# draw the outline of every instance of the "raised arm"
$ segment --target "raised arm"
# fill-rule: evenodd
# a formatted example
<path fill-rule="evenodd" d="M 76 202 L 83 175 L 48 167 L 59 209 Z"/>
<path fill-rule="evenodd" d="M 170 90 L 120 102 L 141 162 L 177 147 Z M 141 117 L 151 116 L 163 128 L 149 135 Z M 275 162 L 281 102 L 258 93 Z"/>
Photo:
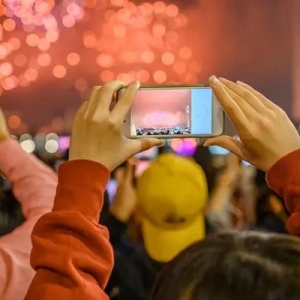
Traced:
<path fill-rule="evenodd" d="M 13 191 L 16 198 L 20 203 L 26 219 L 24 223 L 12 232 L 0 238 L 0 300 L 22 299 L 25 295 L 34 274 L 29 262 L 32 245 L 31 240 L 31 234 L 33 227 L 38 219 L 45 213 L 51 211 L 57 183 L 57 176 L 53 171 L 33 156 L 24 152 L 16 141 L 10 138 L 8 132 L 5 136 L 3 132 L 3 116 L 0 111 L 0 167 L 1 173 L 5 175 L 12 185 Z"/>
<path fill-rule="evenodd" d="M 103 193 L 109 177 L 109 173 L 120 164 L 137 153 L 162 144 L 158 139 L 129 140 L 123 134 L 124 120 L 130 108 L 139 85 L 138 83 L 130 85 L 111 113 L 109 109 L 114 93 L 125 84 L 118 82 L 112 82 L 100 88 L 94 88 L 89 101 L 81 106 L 74 119 L 70 151 L 70 161 L 62 165 L 59 170 L 58 185 L 53 211 L 40 219 L 36 225 L 33 234 L 33 246 L 31 264 L 37 270 L 25 300 L 92 300 L 109 299 L 103 292 L 113 267 L 113 251 L 109 242 L 107 230 L 98 224 L 99 216 L 103 201 Z"/>
<path fill-rule="evenodd" d="M 242 159 L 247 161 L 258 168 L 268 173 L 268 182 L 271 188 L 283 196 L 287 207 L 292 214 L 288 221 L 288 227 L 291 233 L 300 236 L 300 161 L 299 157 L 300 151 L 300 140 L 298 132 L 284 111 L 264 96 L 248 85 L 244 83 L 240 82 L 235 83 L 223 78 L 218 79 L 214 76 L 210 78 L 210 83 L 218 100 L 226 112 L 233 123 L 239 135 L 240 140 L 227 136 L 218 137 L 207 140 L 205 146 L 216 145 L 223 147 L 232 152 Z"/>

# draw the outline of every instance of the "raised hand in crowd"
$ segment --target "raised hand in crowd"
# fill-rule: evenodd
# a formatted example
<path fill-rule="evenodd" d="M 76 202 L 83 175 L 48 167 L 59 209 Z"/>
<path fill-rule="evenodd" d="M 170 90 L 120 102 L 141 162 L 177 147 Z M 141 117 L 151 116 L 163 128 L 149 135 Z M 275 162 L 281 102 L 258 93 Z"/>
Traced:
<path fill-rule="evenodd" d="M 124 168 L 119 168 L 116 173 L 115 178 L 117 180 L 118 186 L 114 200 L 110 208 L 111 214 L 117 219 L 122 222 L 127 222 L 132 215 L 136 207 L 137 200 L 136 196 L 136 192 L 133 184 L 134 182 L 134 165 L 128 162 Z"/>
<path fill-rule="evenodd" d="M 233 209 L 232 206 L 232 202 L 233 194 L 237 184 L 242 172 L 241 163 L 240 159 L 234 154 L 230 154 L 227 158 L 226 163 L 225 170 L 220 174 L 210 197 L 210 200 L 206 212 L 206 216 L 214 232 L 221 230 L 233 228 L 232 213 Z"/>
<path fill-rule="evenodd" d="M 210 84 L 220 104 L 223 108 L 234 125 L 239 136 L 239 139 L 227 136 L 223 136 L 209 139 L 205 142 L 204 146 L 217 145 L 227 149 L 242 159 L 247 161 L 258 168 L 266 172 L 269 186 L 284 198 L 287 207 L 291 214 L 287 224 L 289 231 L 293 234 L 300 235 L 300 174 L 298 170 L 300 149 L 300 140 L 298 132 L 284 111 L 250 86 L 244 83 L 240 82 L 235 83 L 226 79 L 213 76 L 210 79 Z"/>
<path fill-rule="evenodd" d="M 240 82 L 235 83 L 223 78 L 218 79 L 214 76 L 210 78 L 210 83 L 217 98 L 223 108 L 234 125 L 239 136 L 239 140 L 233 137 L 224 136 L 208 139 L 205 143 L 206 146 L 217 145 L 227 149 L 242 159 L 247 161 L 258 168 L 266 172 L 270 169 L 273 164 L 286 155 L 300 148 L 300 140 L 299 135 L 295 127 L 283 110 L 247 84 Z"/>

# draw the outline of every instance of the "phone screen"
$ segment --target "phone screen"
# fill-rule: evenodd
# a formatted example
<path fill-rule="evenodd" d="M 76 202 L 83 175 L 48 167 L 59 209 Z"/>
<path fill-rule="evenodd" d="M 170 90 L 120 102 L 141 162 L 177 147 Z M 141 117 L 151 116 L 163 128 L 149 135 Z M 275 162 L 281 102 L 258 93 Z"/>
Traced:
<path fill-rule="evenodd" d="M 211 87 L 181 87 L 171 88 L 163 87 L 161 88 L 142 88 L 138 91 L 134 102 L 131 109 L 130 116 L 131 135 L 135 136 L 154 135 L 158 136 L 177 135 L 209 135 L 213 133 L 213 93 Z"/>

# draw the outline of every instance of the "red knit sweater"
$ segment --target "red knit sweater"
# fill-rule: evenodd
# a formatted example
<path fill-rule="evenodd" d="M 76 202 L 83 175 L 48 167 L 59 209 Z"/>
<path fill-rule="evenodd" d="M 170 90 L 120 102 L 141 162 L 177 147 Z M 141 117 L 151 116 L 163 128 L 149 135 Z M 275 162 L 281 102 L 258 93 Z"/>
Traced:
<path fill-rule="evenodd" d="M 31 263 L 36 272 L 34 279 L 24 300 L 103 300 L 108 298 L 103 291 L 110 275 L 113 265 L 113 252 L 109 243 L 107 230 L 98 224 L 100 210 L 101 210 L 103 194 L 109 177 L 109 172 L 101 165 L 93 162 L 81 160 L 68 162 L 62 165 L 59 170 L 57 192 L 53 212 L 45 215 L 38 221 L 32 234 L 33 244 Z M 270 170 L 267 177 L 269 185 L 280 194 L 284 196 L 287 206 L 292 214 L 288 222 L 288 227 L 291 233 L 300 236 L 300 149 L 277 162 Z"/>

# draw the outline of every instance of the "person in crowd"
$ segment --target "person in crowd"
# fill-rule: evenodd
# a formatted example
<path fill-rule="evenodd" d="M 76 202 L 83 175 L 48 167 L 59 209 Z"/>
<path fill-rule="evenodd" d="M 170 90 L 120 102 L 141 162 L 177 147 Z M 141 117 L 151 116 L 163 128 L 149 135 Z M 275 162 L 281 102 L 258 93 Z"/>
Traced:
<path fill-rule="evenodd" d="M 157 274 L 165 263 L 169 261 L 189 245 L 205 237 L 204 210 L 207 198 L 207 184 L 203 169 L 191 159 L 178 156 L 172 153 L 166 153 L 160 155 L 137 180 L 137 190 L 134 185 L 134 166 L 129 163 L 124 167 L 118 169 L 115 175 L 119 186 L 114 200 L 110 208 L 110 222 L 100 223 L 107 226 L 110 234 L 110 240 L 114 249 L 115 263 L 106 291 L 112 299 L 132 300 L 147 299 Z M 130 239 L 125 234 L 131 228 L 135 229 L 134 237 L 132 234 L 133 230 L 129 231 Z M 174 185 L 182 187 L 181 191 L 174 190 Z M 126 267 L 126 273 L 123 272 Z"/>
<path fill-rule="evenodd" d="M 227 157 L 225 169 L 221 172 L 217 178 L 216 183 L 211 193 L 208 205 L 206 208 L 206 216 L 210 225 L 211 232 L 217 232 L 221 230 L 226 230 L 233 229 L 233 218 L 232 214 L 234 213 L 232 199 L 237 186 L 238 179 L 240 178 L 242 171 L 240 161 L 240 159 L 236 156 L 232 154 Z"/>
<path fill-rule="evenodd" d="M 165 263 L 171 260 L 180 252 L 188 246 L 205 237 L 205 224 L 204 213 L 208 195 L 206 178 L 201 167 L 191 159 L 171 154 L 161 154 L 141 176 L 137 182 L 137 194 L 138 208 L 140 212 L 143 238 L 145 248 L 148 255 L 156 262 Z M 178 186 L 181 189 L 173 189 Z"/>
<path fill-rule="evenodd" d="M 80 106 L 74 120 L 69 161 L 60 166 L 58 174 L 58 186 L 52 213 L 45 214 L 37 223 L 32 233 L 33 246 L 31 262 L 36 274 L 27 293 L 26 300 L 68 299 L 77 300 L 108 299 L 104 292 L 113 264 L 113 254 L 106 229 L 98 225 L 99 216 L 103 202 L 99 200 L 99 195 L 103 196 L 110 172 L 123 162 L 137 153 L 162 144 L 160 140 L 152 138 L 130 140 L 123 135 L 123 122 L 131 107 L 135 94 L 139 88 L 139 83 L 131 83 L 112 111 L 108 110 L 114 93 L 125 84 L 118 82 L 111 82 L 100 88 L 94 88 L 89 101 Z M 225 136 L 213 138 L 206 141 L 205 146 L 217 145 L 229 150 L 242 159 L 267 172 L 269 185 L 283 197 L 291 215 L 286 224 L 291 234 L 300 235 L 300 172 L 295 166 L 300 163 L 299 156 L 300 142 L 297 130 L 284 112 L 262 95 L 244 83 L 236 83 L 223 79 L 212 77 L 210 83 L 218 100 L 235 126 L 241 140 Z M 265 293 L 265 299 L 274 292 L 273 286 L 262 287 L 258 281 L 246 289 L 248 299 L 255 299 L 258 292 Z M 292 276 L 286 276 L 284 282 L 276 285 L 283 298 L 287 286 L 294 288 Z M 228 293 L 234 296 L 239 290 L 245 291 L 233 283 L 227 289 Z M 264 266 L 258 266 L 250 276 L 260 276 Z M 279 261 L 289 258 L 289 252 L 280 251 Z M 189 288 L 194 292 L 202 289 L 200 284 Z M 272 273 L 275 278 L 281 270 L 281 264 Z M 208 272 L 212 278 L 218 275 L 218 269 L 214 273 Z M 215 285 L 206 288 L 216 290 Z M 226 247 L 225 252 L 230 252 L 231 248 Z M 207 255 L 211 258 L 211 253 L 208 248 Z M 249 263 L 242 266 L 247 270 Z M 188 289 L 184 295 L 186 300 L 188 293 Z M 174 282 L 168 283 L 174 287 Z M 173 187 L 179 190 L 180 186 Z M 231 270 L 229 265 L 227 272 Z"/>
<path fill-rule="evenodd" d="M 206 239 L 196 243 L 186 249 L 165 267 L 157 279 L 150 300 L 240 300 L 286 300 L 297 300 L 300 296 L 300 239 L 286 235 L 270 234 L 248 231 L 221 233 L 210 236 Z"/>
<path fill-rule="evenodd" d="M 19 201 L 22 212 L 16 204 L 13 196 L 10 192 L 9 198 L 1 198 L 0 225 L 2 234 L 0 238 L 0 300 L 16 300 L 23 299 L 32 280 L 35 273 L 30 266 L 30 254 L 32 246 L 31 239 L 31 234 L 33 227 L 38 219 L 44 214 L 52 210 L 54 196 L 57 184 L 57 177 L 55 173 L 33 156 L 28 154 L 22 150 L 17 141 L 11 138 L 7 128 L 5 118 L 0 109 L 0 170 L 10 183 L 15 197 Z M 9 193 L 5 193 L 2 197 L 7 197 Z"/>

